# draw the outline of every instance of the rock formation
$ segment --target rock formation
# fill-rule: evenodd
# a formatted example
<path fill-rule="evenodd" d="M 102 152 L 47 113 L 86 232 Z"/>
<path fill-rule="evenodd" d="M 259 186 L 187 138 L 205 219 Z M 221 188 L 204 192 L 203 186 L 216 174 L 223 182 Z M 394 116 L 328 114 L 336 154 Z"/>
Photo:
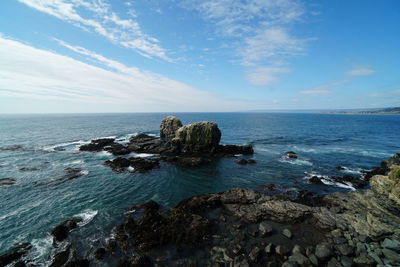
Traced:
<path fill-rule="evenodd" d="M 160 127 L 160 136 L 161 140 L 166 141 L 171 141 L 175 136 L 177 131 L 182 125 L 181 120 L 174 116 L 168 116 L 162 120 Z"/>

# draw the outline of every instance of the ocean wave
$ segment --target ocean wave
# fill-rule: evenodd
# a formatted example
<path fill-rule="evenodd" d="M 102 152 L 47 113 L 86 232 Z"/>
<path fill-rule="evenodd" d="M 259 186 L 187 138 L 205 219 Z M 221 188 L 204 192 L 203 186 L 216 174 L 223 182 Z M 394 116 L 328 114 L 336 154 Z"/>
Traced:
<path fill-rule="evenodd" d="M 86 209 L 88 210 L 85 210 L 81 213 L 80 213 L 76 215 L 72 217 L 74 217 L 82 219 L 82 221 L 78 223 L 78 226 L 81 227 L 86 225 L 92 221 L 98 213 L 98 211 L 96 210 Z"/>
<path fill-rule="evenodd" d="M 136 153 L 133 152 L 129 154 L 135 157 L 139 157 L 143 158 L 156 156 L 155 154 L 143 153 Z"/>
<path fill-rule="evenodd" d="M 90 141 L 78 140 L 79 141 L 75 141 L 62 143 L 57 144 L 43 147 L 42 149 L 45 151 L 53 152 L 55 151 L 66 150 L 64 149 L 70 146 L 75 146 L 75 149 L 79 149 L 80 144 L 81 145 L 90 143 Z"/>
<path fill-rule="evenodd" d="M 69 162 L 62 164 L 65 165 L 76 165 L 84 163 L 84 161 L 82 160 L 77 160 Z"/>
<path fill-rule="evenodd" d="M 306 166 L 312 166 L 313 164 L 313 163 L 305 159 L 288 159 L 285 157 L 283 157 L 278 160 L 278 161 L 283 163 L 287 163 L 295 165 Z"/>
<path fill-rule="evenodd" d="M 353 169 L 348 167 L 342 166 L 340 166 L 338 170 L 344 172 L 344 173 L 353 174 L 362 175 L 363 173 L 363 169 L 359 168 Z"/>
<path fill-rule="evenodd" d="M 53 247 L 53 238 L 49 233 L 46 237 L 38 239 L 35 239 L 31 241 L 32 247 L 29 254 L 30 260 L 32 260 L 36 265 L 34 266 L 48 266 L 49 262 L 43 262 L 47 255 L 51 254 L 51 252 L 54 248 Z"/>
<path fill-rule="evenodd" d="M 135 136 L 139 134 L 137 133 L 129 133 L 131 134 L 127 134 L 119 136 L 116 138 L 116 142 L 121 144 L 125 144 L 129 143 L 130 139 Z"/>
<path fill-rule="evenodd" d="M 349 189 L 353 191 L 355 191 L 356 190 L 351 183 L 346 181 L 338 182 L 326 175 L 322 175 L 312 172 L 311 173 L 305 172 L 306 176 L 303 178 L 308 181 L 313 177 L 318 177 L 324 185 L 331 185 L 343 188 Z"/>

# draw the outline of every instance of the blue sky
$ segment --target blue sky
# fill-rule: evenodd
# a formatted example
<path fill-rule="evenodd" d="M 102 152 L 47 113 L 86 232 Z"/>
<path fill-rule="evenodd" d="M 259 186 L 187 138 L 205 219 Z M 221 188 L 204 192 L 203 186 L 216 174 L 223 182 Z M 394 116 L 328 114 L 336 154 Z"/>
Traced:
<path fill-rule="evenodd" d="M 184 1 L 168 0 L 161 1 L 151 0 L 5 0 L 0 2 L 0 113 L 119 112 L 239 111 L 265 109 L 305 109 L 368 108 L 400 106 L 400 1 L 394 0 L 305 1 L 297 0 L 188 0 Z"/>

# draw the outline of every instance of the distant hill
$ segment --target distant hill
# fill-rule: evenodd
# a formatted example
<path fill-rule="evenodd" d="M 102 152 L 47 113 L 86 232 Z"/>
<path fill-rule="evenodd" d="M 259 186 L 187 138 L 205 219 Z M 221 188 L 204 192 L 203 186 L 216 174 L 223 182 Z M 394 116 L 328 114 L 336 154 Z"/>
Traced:
<path fill-rule="evenodd" d="M 374 109 L 362 110 L 356 110 L 358 111 L 352 110 L 337 111 L 329 112 L 330 113 L 335 113 L 354 114 L 400 114 L 400 107 L 391 107 L 389 108 Z"/>

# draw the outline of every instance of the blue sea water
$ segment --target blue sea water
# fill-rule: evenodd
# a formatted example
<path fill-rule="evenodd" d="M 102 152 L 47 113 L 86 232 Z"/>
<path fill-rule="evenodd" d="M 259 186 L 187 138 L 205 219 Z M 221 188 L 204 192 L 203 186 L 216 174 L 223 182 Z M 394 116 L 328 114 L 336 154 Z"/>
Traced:
<path fill-rule="evenodd" d="M 114 173 L 107 167 L 103 165 L 104 161 L 115 157 L 104 152 L 96 153 L 80 152 L 77 147 L 95 138 L 112 136 L 123 141 L 136 133 L 158 134 L 160 120 L 168 114 L 153 113 L 149 114 L 135 114 L 14 115 L 0 115 L 0 178 L 14 178 L 18 181 L 12 186 L 0 187 L 0 253 L 18 241 L 30 241 L 34 246 L 32 251 L 38 266 L 45 266 L 53 249 L 50 230 L 64 220 L 77 216 L 84 219 L 79 228 L 72 233 L 72 238 L 80 236 L 83 254 L 91 252 L 90 244 L 95 244 L 107 235 L 112 227 L 121 220 L 127 207 L 153 199 L 166 208 L 174 205 L 183 199 L 194 195 L 221 191 L 236 187 L 258 189 L 267 184 L 273 183 L 292 190 L 308 190 L 323 194 L 336 191 L 349 191 L 353 188 L 336 184 L 311 185 L 305 177 L 316 174 L 328 177 L 342 175 L 346 172 L 357 174 L 362 169 L 369 169 L 399 151 L 400 116 L 392 115 L 285 114 L 261 113 L 184 113 L 176 114 L 184 124 L 204 120 L 217 122 L 222 132 L 222 144 L 254 144 L 255 154 L 247 157 L 257 160 L 256 165 L 237 165 L 234 158 L 215 159 L 210 165 L 198 168 L 187 169 L 165 164 L 147 174 L 127 173 Z M 63 177 L 66 168 L 82 168 L 82 177 L 60 183 L 34 184 L 34 182 L 45 182 Z M 290 150 L 300 154 L 300 159 L 288 160 L 281 155 Z M 345 172 L 336 170 L 336 165 L 350 168 Z"/>

